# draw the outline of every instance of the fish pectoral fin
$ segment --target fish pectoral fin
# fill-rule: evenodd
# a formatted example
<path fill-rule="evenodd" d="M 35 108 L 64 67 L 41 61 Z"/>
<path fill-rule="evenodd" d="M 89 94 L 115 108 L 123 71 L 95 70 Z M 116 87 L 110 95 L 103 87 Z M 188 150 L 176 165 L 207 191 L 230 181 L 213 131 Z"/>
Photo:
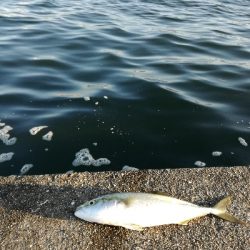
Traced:
<path fill-rule="evenodd" d="M 135 224 L 130 224 L 122 226 L 128 229 L 139 231 L 142 231 L 143 229 L 144 228 L 140 226 Z"/>
<path fill-rule="evenodd" d="M 188 223 L 193 219 L 189 219 L 178 223 L 178 225 L 188 225 Z"/>
<path fill-rule="evenodd" d="M 134 202 L 134 198 L 132 197 L 127 197 L 129 198 L 122 199 L 121 198 L 119 202 L 123 204 L 127 207 L 128 207 Z"/>

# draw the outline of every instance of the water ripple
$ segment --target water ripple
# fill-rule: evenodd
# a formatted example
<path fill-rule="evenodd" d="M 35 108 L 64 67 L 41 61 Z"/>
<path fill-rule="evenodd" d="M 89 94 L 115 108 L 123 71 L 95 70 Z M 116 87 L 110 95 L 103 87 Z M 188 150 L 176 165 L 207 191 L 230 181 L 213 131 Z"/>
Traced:
<path fill-rule="evenodd" d="M 0 175 L 17 174 L 26 162 L 35 164 L 29 174 L 64 172 L 70 169 L 75 153 L 82 148 L 89 148 L 97 158 L 105 157 L 111 160 L 111 164 L 98 170 L 121 169 L 125 164 L 141 168 L 182 167 L 191 167 L 196 160 L 206 161 L 207 166 L 218 165 L 250 164 L 249 150 L 238 143 L 237 138 L 242 137 L 250 143 L 250 87 L 249 83 L 250 69 L 250 6 L 248 0 L 233 1 L 229 0 L 216 0 L 207 2 L 199 0 L 188 1 L 142 0 L 135 1 L 83 0 L 70 2 L 65 0 L 39 0 L 11 1 L 3 0 L 0 4 L 0 111 L 0 122 L 8 124 L 14 128 L 12 133 L 19 139 L 13 148 L 0 144 L 0 153 L 10 150 L 16 153 L 10 162 L 1 163 Z M 38 136 L 31 137 L 28 132 L 32 126 L 47 125 L 54 133 L 53 140 L 47 143 Z M 210 153 L 215 150 L 223 151 L 223 157 L 213 158 Z M 76 171 L 97 170 L 82 166 Z"/>

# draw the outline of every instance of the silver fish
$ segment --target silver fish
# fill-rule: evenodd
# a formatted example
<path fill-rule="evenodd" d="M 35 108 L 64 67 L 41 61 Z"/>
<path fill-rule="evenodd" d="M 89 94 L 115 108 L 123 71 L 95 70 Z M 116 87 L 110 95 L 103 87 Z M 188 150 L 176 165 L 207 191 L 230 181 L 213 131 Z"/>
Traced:
<path fill-rule="evenodd" d="M 124 227 L 128 229 L 141 231 L 145 227 L 157 226 L 159 225 L 172 224 L 187 225 L 190 220 L 209 214 L 212 214 L 231 222 L 238 223 L 244 223 L 227 212 L 226 208 L 231 202 L 230 197 L 224 198 L 213 207 L 203 207 L 181 200 L 175 198 L 169 197 L 162 193 L 137 193 L 127 192 L 123 193 L 117 193 L 105 195 L 86 202 L 75 210 L 75 216 L 86 221 Z"/>

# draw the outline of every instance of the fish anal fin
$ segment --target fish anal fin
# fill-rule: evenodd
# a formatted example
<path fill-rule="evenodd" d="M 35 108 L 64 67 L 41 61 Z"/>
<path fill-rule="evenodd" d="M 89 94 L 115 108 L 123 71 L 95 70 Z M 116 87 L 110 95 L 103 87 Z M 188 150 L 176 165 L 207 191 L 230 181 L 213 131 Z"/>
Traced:
<path fill-rule="evenodd" d="M 143 227 L 140 226 L 135 224 L 129 224 L 127 225 L 123 225 L 123 227 L 131 230 L 142 231 L 143 231 Z"/>

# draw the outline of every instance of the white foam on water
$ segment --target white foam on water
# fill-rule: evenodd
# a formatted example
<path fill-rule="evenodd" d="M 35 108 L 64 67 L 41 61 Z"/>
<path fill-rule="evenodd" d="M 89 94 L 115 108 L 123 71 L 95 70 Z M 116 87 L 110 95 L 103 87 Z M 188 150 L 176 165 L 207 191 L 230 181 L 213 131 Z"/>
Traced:
<path fill-rule="evenodd" d="M 32 168 L 33 168 L 34 165 L 32 164 L 26 164 L 21 168 L 20 173 L 20 175 L 24 175 L 25 174 Z"/>
<path fill-rule="evenodd" d="M 248 143 L 245 141 L 246 140 L 241 137 L 238 137 L 238 142 L 239 140 L 240 144 L 246 147 L 248 146 Z"/>
<path fill-rule="evenodd" d="M 214 151 L 213 153 L 212 151 L 212 156 L 213 156 L 217 157 L 222 155 L 222 152 L 218 151 Z"/>
<path fill-rule="evenodd" d="M 69 170 L 64 174 L 72 174 L 74 171 L 75 170 Z"/>
<path fill-rule="evenodd" d="M 17 140 L 17 138 L 15 137 L 10 138 L 9 130 L 10 132 L 13 128 L 12 127 L 7 125 L 6 124 L 6 127 L 4 123 L 2 123 L 4 127 L 1 129 L 0 130 L 0 139 L 5 145 L 10 146 L 15 144 Z"/>
<path fill-rule="evenodd" d="M 85 101 L 90 101 L 90 97 L 86 96 L 87 97 L 83 97 Z"/>
<path fill-rule="evenodd" d="M 5 127 L 1 129 L 4 133 L 8 133 L 10 131 L 14 129 L 10 126 L 9 125 L 5 125 L 7 126 L 3 126 Z"/>
<path fill-rule="evenodd" d="M 92 165 L 98 167 L 104 165 L 109 165 L 111 163 L 110 160 L 109 160 L 106 158 L 100 158 L 98 159 L 93 161 Z"/>
<path fill-rule="evenodd" d="M 8 152 L 10 153 L 4 153 L 0 154 L 0 163 L 11 160 L 14 154 L 13 152 Z"/>
<path fill-rule="evenodd" d="M 94 146 L 97 146 L 98 144 L 99 143 L 96 142 L 92 143 Z"/>
<path fill-rule="evenodd" d="M 42 139 L 47 141 L 51 141 L 53 136 L 53 132 L 51 131 L 50 131 L 42 137 Z"/>
<path fill-rule="evenodd" d="M 122 171 L 137 171 L 140 169 L 126 165 L 124 167 L 123 165 Z"/>
<path fill-rule="evenodd" d="M 5 123 L 0 123 L 0 127 L 5 126 Z"/>
<path fill-rule="evenodd" d="M 93 163 L 92 162 L 94 159 L 87 148 L 83 149 L 82 149 L 74 155 L 76 156 L 75 160 L 72 163 L 72 165 L 76 167 L 77 166 L 83 165 L 85 166 L 89 166 Z"/>
<path fill-rule="evenodd" d="M 17 139 L 18 138 L 14 137 L 10 139 L 5 142 L 6 145 L 9 146 L 14 145 L 16 143 Z"/>
<path fill-rule="evenodd" d="M 104 96 L 104 99 L 108 99 L 108 96 Z"/>
<path fill-rule="evenodd" d="M 99 102 L 95 102 L 96 107 L 98 104 L 99 106 Z"/>
<path fill-rule="evenodd" d="M 198 167 L 202 167 L 206 166 L 206 163 L 205 163 L 201 161 L 197 161 L 193 164 Z"/>
<path fill-rule="evenodd" d="M 108 165 L 112 162 L 106 158 L 100 158 L 96 160 L 93 157 L 90 153 L 88 148 L 83 148 L 85 149 L 82 149 L 78 152 L 75 154 L 75 158 L 76 157 L 72 163 L 72 165 L 76 167 L 81 165 L 86 166 L 96 166 L 98 167 L 104 165 Z"/>
<path fill-rule="evenodd" d="M 29 130 L 29 131 L 31 135 L 35 135 L 43 129 L 49 127 L 47 126 L 36 126 L 38 127 L 34 127 Z"/>

